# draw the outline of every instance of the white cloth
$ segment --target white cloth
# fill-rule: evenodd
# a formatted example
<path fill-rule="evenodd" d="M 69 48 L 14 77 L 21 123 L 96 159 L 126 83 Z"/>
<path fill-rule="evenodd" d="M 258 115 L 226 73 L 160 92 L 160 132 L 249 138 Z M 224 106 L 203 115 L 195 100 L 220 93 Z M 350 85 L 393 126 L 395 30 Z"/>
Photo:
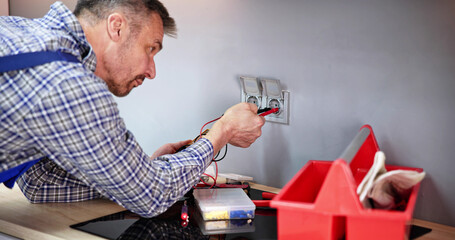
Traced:
<path fill-rule="evenodd" d="M 385 155 L 382 151 L 378 151 L 375 155 L 374 162 L 372 166 L 360 184 L 357 189 L 357 193 L 359 196 L 361 202 L 365 208 L 392 209 L 396 209 L 398 203 L 404 200 L 407 201 L 408 198 L 413 186 L 420 182 L 425 177 L 425 172 L 420 172 L 409 170 L 395 170 L 387 172 L 385 168 Z M 374 206 L 371 205 L 372 202 Z"/>

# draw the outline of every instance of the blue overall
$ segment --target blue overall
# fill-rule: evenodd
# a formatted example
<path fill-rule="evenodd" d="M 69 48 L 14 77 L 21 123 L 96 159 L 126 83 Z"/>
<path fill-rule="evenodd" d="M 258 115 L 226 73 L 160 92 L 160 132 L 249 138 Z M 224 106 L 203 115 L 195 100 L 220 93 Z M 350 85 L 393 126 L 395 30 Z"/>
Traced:
<path fill-rule="evenodd" d="M 77 57 L 71 54 L 58 51 L 42 51 L 40 52 L 22 53 L 20 54 L 0 57 L 0 74 L 6 72 L 15 70 L 19 70 L 32 67 L 37 66 L 55 61 L 80 62 Z M 0 183 L 2 183 L 9 188 L 13 187 L 16 180 L 31 167 L 42 158 L 33 160 L 7 170 L 0 172 Z"/>

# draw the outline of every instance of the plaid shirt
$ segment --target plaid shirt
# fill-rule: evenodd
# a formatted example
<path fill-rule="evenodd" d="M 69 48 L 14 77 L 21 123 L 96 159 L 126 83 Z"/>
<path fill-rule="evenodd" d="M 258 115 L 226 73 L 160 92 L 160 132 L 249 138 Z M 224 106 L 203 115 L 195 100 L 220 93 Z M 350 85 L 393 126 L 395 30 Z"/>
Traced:
<path fill-rule="evenodd" d="M 143 151 L 131 133 L 126 128 L 113 97 L 103 80 L 95 76 L 96 58 L 76 17 L 61 3 L 54 3 L 47 15 L 40 19 L 27 19 L 16 17 L 0 17 L 0 56 L 10 55 L 22 52 L 30 52 L 48 50 L 58 50 L 73 54 L 80 59 L 82 63 L 74 63 L 58 61 L 23 70 L 0 73 L 0 172 L 34 159 L 45 158 L 24 175 L 20 181 L 23 190 L 33 202 L 57 201 L 62 202 L 90 199 L 101 195 L 109 198 L 133 212 L 145 217 L 151 217 L 164 211 L 195 185 L 213 157 L 213 147 L 207 139 L 202 139 L 183 151 L 175 154 L 164 155 L 153 160 Z"/>

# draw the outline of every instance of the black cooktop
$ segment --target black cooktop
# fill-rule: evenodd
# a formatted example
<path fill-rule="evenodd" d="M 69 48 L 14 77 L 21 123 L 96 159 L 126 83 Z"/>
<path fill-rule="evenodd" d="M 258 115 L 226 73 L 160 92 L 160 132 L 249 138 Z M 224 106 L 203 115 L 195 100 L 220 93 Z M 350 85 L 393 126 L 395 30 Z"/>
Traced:
<path fill-rule="evenodd" d="M 143 218 L 138 215 L 128 211 L 124 211 L 76 224 L 70 227 L 109 239 L 193 239 L 197 240 L 202 239 L 225 239 L 240 240 L 259 239 L 264 240 L 273 239 L 277 239 L 277 225 L 276 210 L 272 208 L 256 208 L 254 220 L 248 220 L 202 221 L 202 220 L 190 196 L 187 200 L 188 204 L 189 222 L 183 221 L 180 218 L 183 201 L 180 201 L 175 204 L 164 213 L 154 218 Z M 431 229 L 411 225 L 410 239 L 415 239 L 431 231 Z M 251 198 L 257 200 L 262 199 L 262 191 L 250 189 L 248 194 Z"/>
<path fill-rule="evenodd" d="M 188 204 L 189 222 L 183 221 L 180 218 L 183 201 L 179 201 L 164 213 L 154 218 L 143 218 L 138 215 L 128 211 L 124 211 L 91 220 L 70 226 L 76 229 L 109 239 L 277 239 L 277 227 L 276 210 L 271 208 L 256 208 L 254 219 L 209 221 L 203 221 L 198 212 L 199 212 L 191 199 L 187 199 Z M 250 199 L 262 199 L 262 191 L 251 189 L 249 191 Z"/>

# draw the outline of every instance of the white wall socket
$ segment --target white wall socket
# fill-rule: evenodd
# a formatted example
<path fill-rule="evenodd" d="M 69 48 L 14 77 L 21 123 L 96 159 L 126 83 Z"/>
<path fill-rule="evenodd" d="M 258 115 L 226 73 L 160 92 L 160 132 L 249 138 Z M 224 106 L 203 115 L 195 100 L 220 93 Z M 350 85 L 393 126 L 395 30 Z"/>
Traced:
<path fill-rule="evenodd" d="M 242 89 L 241 94 L 241 101 L 255 104 L 259 107 L 257 108 L 262 108 L 261 103 L 262 105 L 262 89 L 258 82 L 257 78 L 253 77 L 241 76 L 240 81 Z"/>
<path fill-rule="evenodd" d="M 278 112 L 270 114 L 266 116 L 265 117 L 266 121 L 275 122 L 285 124 L 289 124 L 289 106 L 290 92 L 283 89 L 282 94 L 283 98 L 281 99 L 273 99 L 267 98 L 263 104 L 267 107 L 273 108 L 277 107 L 281 109 Z"/>
<path fill-rule="evenodd" d="M 280 123 L 285 124 L 289 124 L 289 91 L 283 90 L 281 89 L 281 85 L 279 80 L 267 79 L 260 79 L 260 81 L 255 77 L 251 77 L 241 76 L 240 79 L 242 89 L 241 92 L 241 101 L 246 102 L 253 103 L 257 105 L 259 109 L 268 108 L 279 108 L 279 111 L 265 116 L 266 121 Z"/>

